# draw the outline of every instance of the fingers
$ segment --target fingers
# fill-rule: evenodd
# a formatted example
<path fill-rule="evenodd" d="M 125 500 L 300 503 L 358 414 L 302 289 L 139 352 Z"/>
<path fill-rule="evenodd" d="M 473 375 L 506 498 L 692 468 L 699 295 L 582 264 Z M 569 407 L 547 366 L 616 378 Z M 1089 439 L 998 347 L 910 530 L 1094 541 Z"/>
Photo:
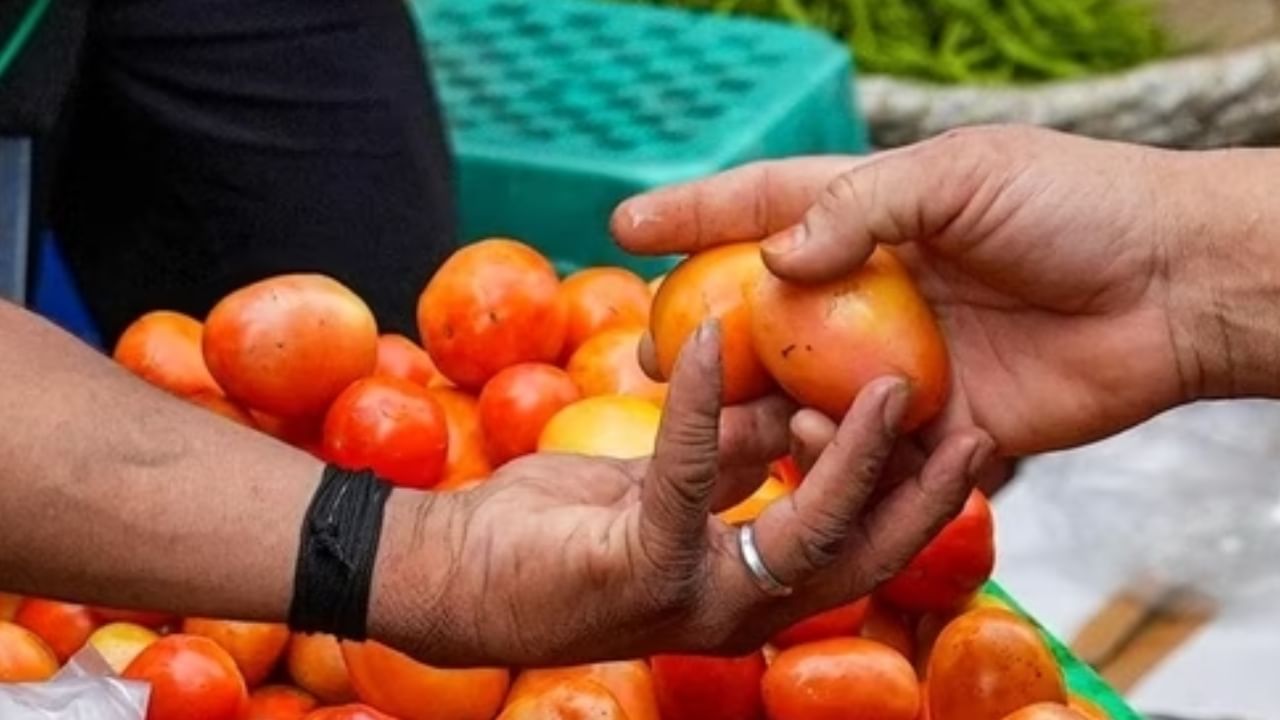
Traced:
<path fill-rule="evenodd" d="M 795 410 L 795 404 L 789 399 L 780 395 L 772 395 L 750 403 L 726 408 L 721 413 L 719 442 L 720 476 L 716 483 L 711 505 L 712 511 L 718 512 L 734 505 L 750 496 L 768 476 L 768 464 L 788 453 L 790 439 L 787 430 L 788 419 Z"/>
<path fill-rule="evenodd" d="M 646 255 L 689 253 L 712 246 L 732 242 L 757 240 L 797 223 L 833 177 L 860 162 L 860 158 L 832 156 L 752 163 L 700 181 L 659 189 L 623 202 L 614 212 L 611 223 L 612 233 L 622 247 L 632 253 Z"/>
<path fill-rule="evenodd" d="M 755 530 L 761 555 L 774 576 L 788 585 L 800 582 L 839 558 L 851 531 L 855 527 L 893 449 L 897 426 L 907 407 L 909 396 L 907 384 L 899 378 L 883 378 L 868 385 L 858 396 L 829 444 L 813 464 L 812 470 L 788 502 L 772 504 L 757 520 Z"/>
<path fill-rule="evenodd" d="M 793 441 L 791 453 L 801 473 L 807 475 L 822 452 L 833 440 L 838 428 L 823 412 L 807 408 L 803 408 L 790 419 L 790 425 Z"/>
<path fill-rule="evenodd" d="M 706 540 L 706 523 L 719 465 L 720 396 L 722 380 L 718 323 L 708 322 L 702 325 L 683 349 L 676 364 L 652 459 L 641 490 L 640 541 L 648 556 L 660 568 L 680 573 L 682 564 L 700 561 Z"/>

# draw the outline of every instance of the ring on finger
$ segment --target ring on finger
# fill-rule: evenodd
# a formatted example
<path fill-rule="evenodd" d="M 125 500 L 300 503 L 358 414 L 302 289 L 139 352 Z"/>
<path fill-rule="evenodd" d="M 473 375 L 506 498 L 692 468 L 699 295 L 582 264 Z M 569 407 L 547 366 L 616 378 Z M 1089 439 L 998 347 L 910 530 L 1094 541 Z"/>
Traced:
<path fill-rule="evenodd" d="M 740 527 L 738 533 L 738 543 L 741 556 L 750 574 L 760 590 L 771 597 L 786 597 L 792 594 L 793 588 L 780 581 L 767 567 L 756 543 L 755 533 L 753 524 L 748 522 Z"/>

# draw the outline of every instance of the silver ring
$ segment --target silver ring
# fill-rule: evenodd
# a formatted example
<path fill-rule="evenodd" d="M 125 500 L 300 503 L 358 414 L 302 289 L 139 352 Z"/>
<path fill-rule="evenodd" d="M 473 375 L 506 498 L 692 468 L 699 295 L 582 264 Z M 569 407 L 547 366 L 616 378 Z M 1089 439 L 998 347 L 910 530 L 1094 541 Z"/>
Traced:
<path fill-rule="evenodd" d="M 793 588 L 779 581 L 767 567 L 756 544 L 754 529 L 752 523 L 747 522 L 740 527 L 738 533 L 738 543 L 741 555 L 744 562 L 757 585 L 763 592 L 772 597 L 786 597 L 792 594 Z"/>

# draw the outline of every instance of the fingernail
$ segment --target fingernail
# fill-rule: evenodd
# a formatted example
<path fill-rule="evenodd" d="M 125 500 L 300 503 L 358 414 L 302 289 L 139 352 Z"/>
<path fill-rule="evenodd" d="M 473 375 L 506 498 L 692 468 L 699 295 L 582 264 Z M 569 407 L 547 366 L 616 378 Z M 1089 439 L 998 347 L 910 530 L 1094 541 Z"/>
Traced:
<path fill-rule="evenodd" d="M 898 381 L 888 390 L 888 394 L 883 407 L 883 418 L 886 428 L 895 431 L 899 429 L 901 421 L 905 415 L 910 399 L 910 389 L 906 381 Z"/>
<path fill-rule="evenodd" d="M 968 475 L 971 477 L 975 476 L 982 471 L 994 452 L 995 448 L 994 443 L 988 439 L 982 439 L 977 442 L 969 460 L 967 467 Z"/>
<path fill-rule="evenodd" d="M 773 255 L 780 255 L 789 253 L 801 244 L 807 236 L 804 225 L 799 225 L 789 230 L 778 233 L 762 241 L 761 246 L 764 252 Z"/>

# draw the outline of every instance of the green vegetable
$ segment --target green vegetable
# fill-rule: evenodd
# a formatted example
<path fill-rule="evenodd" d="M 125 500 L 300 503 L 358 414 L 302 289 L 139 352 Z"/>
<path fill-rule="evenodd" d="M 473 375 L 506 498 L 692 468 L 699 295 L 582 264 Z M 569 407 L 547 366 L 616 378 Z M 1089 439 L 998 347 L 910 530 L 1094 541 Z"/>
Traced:
<path fill-rule="evenodd" d="M 861 71 L 911 77 L 937 82 L 980 84 L 1029 83 L 1080 77 L 1123 70 L 1169 54 L 1169 43 L 1148 0 L 620 0 L 771 18 L 822 29 L 850 44 Z"/>

